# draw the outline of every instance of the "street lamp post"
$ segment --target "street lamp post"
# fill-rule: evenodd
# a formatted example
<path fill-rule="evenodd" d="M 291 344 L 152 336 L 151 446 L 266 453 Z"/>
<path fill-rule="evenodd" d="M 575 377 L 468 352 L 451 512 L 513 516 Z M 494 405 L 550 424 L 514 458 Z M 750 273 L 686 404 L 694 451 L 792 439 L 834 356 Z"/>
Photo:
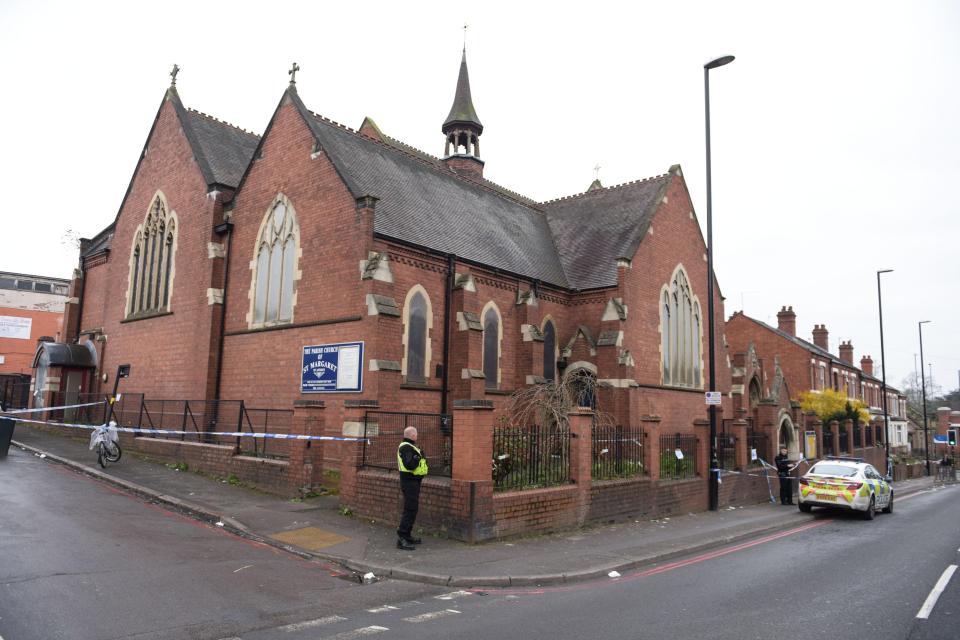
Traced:
<path fill-rule="evenodd" d="M 925 379 L 923 357 L 922 330 L 922 325 L 931 322 L 929 320 L 925 321 L 920 321 L 918 325 L 920 348 L 922 388 L 922 408 L 924 424 L 924 450 L 926 466 L 926 475 L 930 476 L 930 461 L 928 447 L 928 424 L 925 385 Z"/>
<path fill-rule="evenodd" d="M 712 187 L 711 164 L 709 78 L 710 70 L 729 64 L 735 59 L 733 55 L 725 55 L 704 63 L 705 110 L 706 164 L 707 222 L 707 257 L 708 265 L 707 284 L 708 318 L 709 370 L 709 392 L 716 392 L 715 365 L 715 328 L 714 305 L 714 280 L 712 226 Z M 710 403 L 709 408 L 710 439 L 709 482 L 709 509 L 715 511 L 719 509 L 719 471 L 714 471 L 718 466 L 716 446 L 717 432 L 716 405 Z"/>
<path fill-rule="evenodd" d="M 891 269 L 877 270 L 878 303 L 879 311 L 881 349 L 882 394 L 882 403 L 884 418 L 884 431 L 886 448 L 885 449 L 887 473 L 890 473 L 890 453 L 889 436 L 890 438 L 888 411 L 888 404 L 886 384 L 886 372 L 884 354 L 884 338 L 882 308 L 881 281 L 880 276 L 884 273 L 888 273 L 894 271 Z"/>

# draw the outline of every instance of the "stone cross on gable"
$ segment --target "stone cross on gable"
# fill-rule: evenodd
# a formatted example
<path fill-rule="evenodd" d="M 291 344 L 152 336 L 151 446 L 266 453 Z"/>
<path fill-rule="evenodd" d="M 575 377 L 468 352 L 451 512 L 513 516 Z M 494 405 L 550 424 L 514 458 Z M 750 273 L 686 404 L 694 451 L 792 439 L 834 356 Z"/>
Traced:
<path fill-rule="evenodd" d="M 177 74 L 179 73 L 180 69 L 178 65 L 174 64 L 172 69 L 169 75 L 171 76 L 171 87 L 176 87 L 176 82 Z"/>
<path fill-rule="evenodd" d="M 297 71 L 301 70 L 299 66 L 295 61 L 288 73 L 290 76 L 290 84 L 292 85 L 296 83 L 295 76 Z"/>
<path fill-rule="evenodd" d="M 598 164 L 594 167 L 595 175 L 595 179 L 599 180 L 599 171 L 602 167 Z"/>

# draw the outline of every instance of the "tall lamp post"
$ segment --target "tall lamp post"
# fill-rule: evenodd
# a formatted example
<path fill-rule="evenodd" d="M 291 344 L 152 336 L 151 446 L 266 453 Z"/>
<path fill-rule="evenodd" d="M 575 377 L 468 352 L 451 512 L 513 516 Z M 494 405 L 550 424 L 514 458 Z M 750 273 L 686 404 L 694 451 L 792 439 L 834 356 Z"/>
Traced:
<path fill-rule="evenodd" d="M 882 391 L 882 404 L 884 416 L 884 426 L 886 466 L 886 473 L 891 473 L 890 468 L 890 448 L 889 441 L 890 433 L 889 428 L 888 405 L 886 382 L 886 372 L 884 356 L 884 338 L 882 308 L 881 281 L 880 276 L 884 273 L 888 273 L 894 271 L 891 269 L 877 270 L 878 299 L 880 329 L 881 351 Z"/>
<path fill-rule="evenodd" d="M 709 392 L 716 392 L 715 363 L 715 328 L 714 305 L 714 280 L 712 226 L 712 188 L 711 165 L 709 71 L 728 64 L 736 59 L 731 55 L 725 55 L 704 63 L 705 110 L 706 164 L 707 222 L 707 250 L 708 268 L 707 281 L 709 353 Z M 719 509 L 719 471 L 713 471 L 718 467 L 716 446 L 717 432 L 716 404 L 709 404 L 710 439 L 709 484 L 709 509 L 715 511 Z"/>
<path fill-rule="evenodd" d="M 928 447 L 928 423 L 925 386 L 925 379 L 923 357 L 922 330 L 922 325 L 931 322 L 929 320 L 925 321 L 920 321 L 918 325 L 920 348 L 922 388 L 922 408 L 924 424 L 924 450 L 926 466 L 926 475 L 930 476 L 930 461 Z"/>

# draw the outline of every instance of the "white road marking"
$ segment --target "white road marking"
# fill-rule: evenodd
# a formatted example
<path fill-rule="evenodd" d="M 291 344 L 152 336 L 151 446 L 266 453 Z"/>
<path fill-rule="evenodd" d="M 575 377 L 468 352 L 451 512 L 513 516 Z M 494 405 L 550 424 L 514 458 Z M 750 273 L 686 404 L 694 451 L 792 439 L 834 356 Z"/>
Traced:
<path fill-rule="evenodd" d="M 472 595 L 472 592 L 468 591 L 462 590 L 436 596 L 435 595 L 435 599 L 442 600 L 452 600 L 456 599 L 460 597 Z"/>
<path fill-rule="evenodd" d="M 370 613 L 381 613 L 400 609 L 398 607 L 390 605 L 384 605 L 384 606 L 373 608 L 366 610 Z"/>
<path fill-rule="evenodd" d="M 923 619 L 927 619 L 932 611 L 938 600 L 952 576 L 957 569 L 959 565 L 950 565 L 945 570 L 935 585 L 917 614 L 915 618 Z"/>
<path fill-rule="evenodd" d="M 240 568 L 232 572 L 235 573 L 239 572 L 245 569 L 253 567 L 254 565 L 250 564 L 252 565 L 247 565 Z"/>
<path fill-rule="evenodd" d="M 279 631 L 292 632 L 298 631 L 304 629 L 312 628 L 346 620 L 347 619 L 337 615 L 334 615 L 298 623 L 289 624 L 278 628 Z"/>
<path fill-rule="evenodd" d="M 369 626 L 340 633 L 334 636 L 330 636 L 321 640 L 351 640 L 358 637 L 376 634 L 385 631 L 389 631 L 389 628 L 380 626 Z"/>
<path fill-rule="evenodd" d="M 412 623 L 418 623 L 432 620 L 456 614 L 460 614 L 460 611 L 452 609 L 447 609 L 438 611 L 426 613 L 402 619 L 405 621 Z"/>

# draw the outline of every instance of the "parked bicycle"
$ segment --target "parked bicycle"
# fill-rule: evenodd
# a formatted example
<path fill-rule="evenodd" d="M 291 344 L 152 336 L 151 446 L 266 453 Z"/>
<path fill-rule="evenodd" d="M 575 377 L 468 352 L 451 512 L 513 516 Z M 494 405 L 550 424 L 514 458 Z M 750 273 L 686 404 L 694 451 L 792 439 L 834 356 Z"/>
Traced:
<path fill-rule="evenodd" d="M 122 453 L 119 443 L 119 437 L 115 422 L 111 421 L 109 425 L 105 424 L 96 428 L 91 435 L 90 450 L 96 450 L 98 462 L 102 468 L 106 468 L 107 462 L 115 463 L 120 460 Z"/>

